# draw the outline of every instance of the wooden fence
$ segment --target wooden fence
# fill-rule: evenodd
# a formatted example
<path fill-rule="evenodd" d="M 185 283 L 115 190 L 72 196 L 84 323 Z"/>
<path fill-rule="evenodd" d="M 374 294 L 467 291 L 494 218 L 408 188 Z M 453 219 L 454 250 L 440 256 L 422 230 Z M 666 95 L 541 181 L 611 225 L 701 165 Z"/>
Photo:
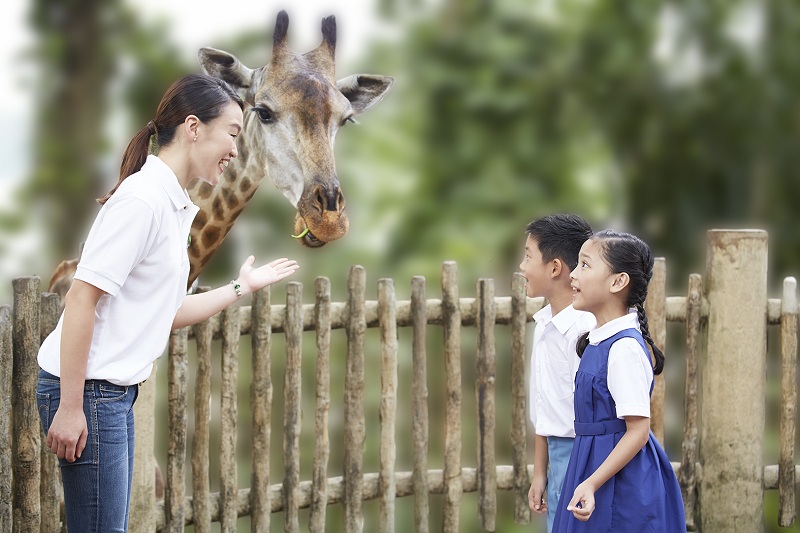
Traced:
<path fill-rule="evenodd" d="M 211 522 L 220 522 L 223 531 L 235 531 L 239 516 L 250 516 L 252 531 L 269 531 L 271 515 L 283 511 L 284 531 L 300 531 L 299 509 L 309 508 L 308 529 L 325 532 L 328 505 L 342 504 L 344 524 L 326 525 L 353 533 L 364 529 L 363 500 L 380 500 L 379 531 L 395 531 L 395 499 L 413 495 L 415 531 L 458 532 L 463 493 L 477 492 L 477 511 L 484 530 L 496 530 L 497 491 L 512 491 L 517 524 L 531 520 L 526 498 L 533 466 L 527 464 L 526 362 L 526 324 L 544 302 L 524 296 L 524 279 L 514 276 L 510 296 L 496 296 L 493 279 L 477 280 L 475 298 L 460 298 L 456 263 L 446 262 L 442 267 L 441 299 L 427 299 L 425 278 L 413 277 L 410 301 L 397 301 L 392 279 L 378 280 L 376 301 L 366 299 L 366 270 L 356 265 L 349 272 L 346 302 L 332 302 L 329 280 L 317 278 L 313 304 L 302 304 L 302 285 L 287 283 L 285 304 L 272 304 L 269 289 L 256 293 L 250 307 L 231 308 L 202 324 L 174 332 L 170 338 L 167 376 L 168 422 L 154 420 L 156 373 L 142 386 L 136 406 L 137 444 L 130 531 L 181 531 L 190 523 L 197 532 L 209 531 Z M 795 464 L 796 374 L 798 312 L 795 278 L 785 279 L 781 299 L 767 298 L 767 234 L 754 231 L 709 231 L 706 275 L 691 274 L 686 296 L 666 296 L 666 263 L 658 258 L 646 305 L 653 339 L 664 348 L 667 321 L 686 324 L 684 420 L 680 462 L 674 463 L 682 487 L 689 531 L 763 531 L 763 490 L 780 490 L 779 525 L 794 523 L 797 468 Z M 56 325 L 58 303 L 54 295 L 41 295 L 38 277 L 14 279 L 14 305 L 0 307 L 0 468 L 0 494 L 0 531 L 61 531 L 62 512 L 55 457 L 44 448 L 34 395 L 37 374 L 36 355 L 41 339 Z M 316 387 L 315 394 L 315 445 L 311 480 L 300 481 L 301 361 L 303 331 L 316 331 Z M 767 325 L 780 327 L 781 359 L 780 457 L 777 465 L 764 466 Z M 328 477 L 330 447 L 328 414 L 331 403 L 331 330 L 346 332 L 342 477 Z M 413 471 L 397 471 L 398 327 L 412 329 L 411 438 Z M 251 336 L 252 381 L 250 385 L 252 470 L 251 488 L 237 488 L 238 365 L 241 337 Z M 273 334 L 284 335 L 283 479 L 274 484 L 270 477 L 271 416 L 275 410 L 271 378 Z M 379 472 L 364 472 L 366 353 L 376 354 L 369 367 L 380 366 Z M 209 467 L 212 340 L 221 338 L 220 492 L 210 493 Z M 462 458 L 462 364 L 474 365 L 475 418 L 477 429 L 476 457 Z M 443 410 L 444 469 L 428 468 L 429 412 L 433 408 Z M 165 499 L 154 499 L 154 432 L 169 432 Z M 510 353 L 501 355 L 502 364 L 510 364 L 510 383 L 496 383 L 495 325 L 509 325 Z M 443 373 L 428 377 L 427 333 L 430 326 L 441 327 Z M 657 378 L 651 409 L 653 432 L 664 443 L 665 388 L 663 375 Z M 497 428 L 495 413 L 496 395 L 510 395 L 510 427 Z M 463 360 L 461 328 L 476 328 L 475 362 Z M 442 524 L 431 524 L 429 494 L 443 494 Z M 511 465 L 497 465 L 496 439 L 510 439 Z M 445 388 L 443 405 L 429 404 L 428 384 Z M 194 397 L 194 425 L 191 451 L 187 447 L 190 388 Z M 365 350 L 367 328 L 379 328 L 379 347 Z M 195 342 L 196 378 L 188 383 L 190 342 Z M 191 460 L 191 496 L 185 495 L 186 458 Z"/>

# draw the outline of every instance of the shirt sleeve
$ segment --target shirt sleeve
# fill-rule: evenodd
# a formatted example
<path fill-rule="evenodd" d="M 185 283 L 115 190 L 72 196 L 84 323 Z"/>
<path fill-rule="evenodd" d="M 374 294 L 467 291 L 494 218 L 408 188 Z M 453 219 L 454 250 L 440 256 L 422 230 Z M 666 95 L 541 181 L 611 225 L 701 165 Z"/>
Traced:
<path fill-rule="evenodd" d="M 650 388 L 653 378 L 653 372 L 649 362 L 649 358 L 643 352 L 641 346 L 635 338 L 625 337 L 613 343 L 609 352 L 608 372 L 607 381 L 609 391 L 616 404 L 617 416 L 621 418 L 628 416 L 637 416 L 650 417 Z"/>
<path fill-rule="evenodd" d="M 131 271 L 142 259 L 152 245 L 157 231 L 157 226 L 153 210 L 146 202 L 138 198 L 123 198 L 101 210 L 89 233 L 74 277 L 91 284 L 111 295 L 116 295 Z"/>

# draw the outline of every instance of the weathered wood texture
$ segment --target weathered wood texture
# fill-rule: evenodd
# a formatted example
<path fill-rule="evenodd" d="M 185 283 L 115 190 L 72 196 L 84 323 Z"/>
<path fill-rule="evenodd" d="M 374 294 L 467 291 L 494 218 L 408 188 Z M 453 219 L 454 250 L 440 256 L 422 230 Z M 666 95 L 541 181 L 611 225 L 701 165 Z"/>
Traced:
<path fill-rule="evenodd" d="M 495 438 L 495 392 L 496 358 L 494 338 L 495 315 L 494 284 L 491 279 L 482 279 L 477 282 L 478 319 L 477 324 L 478 331 L 477 360 L 477 371 L 475 387 L 477 401 L 478 453 L 478 512 L 483 528 L 488 531 L 495 531 L 497 506 L 496 497 Z"/>
<path fill-rule="evenodd" d="M 792 525 L 796 517 L 795 498 L 796 480 L 794 456 L 795 452 L 797 400 L 797 358 L 798 336 L 798 306 L 796 294 L 797 284 L 795 278 L 786 278 L 783 287 L 781 321 L 781 341 L 782 355 L 780 445 L 779 480 L 780 503 L 778 524 L 784 528 Z"/>
<path fill-rule="evenodd" d="M 666 264 L 664 258 L 655 258 L 652 278 L 649 284 L 647 298 L 645 302 L 645 309 L 647 317 L 650 335 L 657 347 L 666 355 Z M 664 410 L 666 386 L 664 373 L 654 377 L 654 387 L 651 397 L 650 411 L 651 415 L 651 430 L 658 441 L 664 445 Z"/>
<path fill-rule="evenodd" d="M 36 361 L 41 334 L 40 323 L 41 298 L 39 290 L 39 277 L 16 278 L 12 283 L 14 305 L 12 337 L 13 350 L 11 410 L 13 414 L 12 467 L 14 490 L 12 499 L 14 522 L 12 531 L 21 533 L 40 530 L 41 517 L 40 492 L 41 452 L 42 431 L 34 393 L 38 378 L 38 365 Z"/>
<path fill-rule="evenodd" d="M 701 317 L 702 297 L 702 277 L 698 274 L 690 274 L 689 279 L 686 319 L 686 345 L 685 360 L 686 374 L 684 400 L 684 423 L 682 445 L 681 467 L 678 475 L 683 498 L 687 527 L 692 532 L 696 527 L 697 491 L 698 481 L 697 477 L 698 445 L 699 434 L 698 429 L 698 363 L 701 358 L 701 339 L 704 333 L 704 322 Z"/>
<path fill-rule="evenodd" d="M 458 289 L 458 271 L 456 262 L 445 262 L 442 268 L 442 308 L 444 343 L 446 400 L 445 415 L 444 486 L 443 533 L 457 533 L 459 529 L 460 507 L 463 490 L 461 472 L 461 413 L 462 403 L 461 340 L 461 319 Z"/>
<path fill-rule="evenodd" d="M 476 298 L 459 298 L 457 265 L 449 261 L 442 266 L 442 300 L 427 299 L 424 277 L 412 278 L 410 301 L 396 301 L 392 279 L 378 280 L 377 301 L 365 300 L 366 272 L 357 265 L 349 271 L 346 302 L 331 302 L 329 280 L 318 278 L 313 305 L 303 305 L 301 284 L 288 283 L 286 305 L 271 305 L 269 288 L 254 294 L 251 307 L 233 307 L 195 327 L 174 332 L 169 342 L 168 369 L 169 434 L 166 497 L 162 502 L 143 495 L 144 485 L 135 487 L 130 531 L 181 531 L 191 523 L 197 532 L 210 531 L 218 521 L 223 531 L 235 531 L 238 517 L 250 516 L 251 531 L 269 531 L 272 512 L 284 512 L 285 531 L 300 530 L 300 510 L 308 508 L 308 530 L 319 532 L 334 528 L 356 533 L 365 530 L 362 501 L 380 499 L 377 531 L 394 532 L 396 527 L 396 498 L 414 496 L 414 530 L 458 532 L 463 493 L 477 492 L 478 515 L 485 530 L 497 529 L 497 490 L 513 491 L 515 522 L 528 523 L 527 491 L 533 468 L 526 464 L 527 426 L 525 369 L 527 324 L 545 302 L 524 296 L 524 279 L 515 274 L 510 297 L 496 297 L 493 280 L 481 279 L 476 285 Z M 731 513 L 760 532 L 762 490 L 780 490 L 779 524 L 787 527 L 795 521 L 795 497 L 799 465 L 795 465 L 796 369 L 798 316 L 795 279 L 787 278 L 781 299 L 766 299 L 766 238 L 761 232 L 710 232 L 706 287 L 698 273 L 690 276 L 687 297 L 665 296 L 666 262 L 657 259 L 646 305 L 651 334 L 657 345 L 664 349 L 667 321 L 686 324 L 686 380 L 681 463 L 671 463 L 679 475 L 689 530 L 731 530 Z M 42 531 L 54 530 L 61 518 L 54 502 L 54 457 L 35 441 L 33 460 L 25 464 L 27 445 L 42 437 L 38 416 L 20 422 L 28 411 L 14 403 L 14 425 L 0 417 L 0 448 L 14 453 L 0 452 L 0 472 L 12 468 L 17 490 L 12 492 L 9 476 L 0 477 L 0 530 L 27 531 L 39 519 Z M 42 338 L 56 325 L 49 299 L 38 297 L 38 278 L 28 278 L 15 284 L 15 311 L 0 306 L 0 401 L 19 400 L 35 386 L 35 356 Z M 782 359 L 780 464 L 763 467 L 763 417 L 756 419 L 764 395 L 766 326 L 779 324 Z M 252 335 L 252 488 L 240 489 L 236 480 L 237 386 L 240 335 Z M 346 334 L 343 476 L 328 478 L 331 330 L 343 328 Z M 380 472 L 364 473 L 365 417 L 365 356 L 378 353 L 364 348 L 367 327 L 380 328 Z M 302 331 L 316 331 L 316 389 L 314 453 L 310 482 L 300 480 Z M 286 340 L 283 410 L 283 480 L 270 482 L 270 428 L 273 413 L 271 363 L 272 333 L 283 333 Z M 504 445 L 495 449 L 496 352 L 495 326 L 511 325 L 499 330 L 510 335 L 510 354 L 501 353 L 501 364 L 510 364 L 511 381 L 499 390 L 511 398 L 511 427 L 499 432 Z M 398 437 L 398 331 L 399 327 L 412 327 L 410 405 L 412 434 Z M 428 382 L 445 389 L 444 414 L 444 469 L 429 469 Z M 462 413 L 462 328 L 476 327 L 475 412 Z M 213 339 L 222 339 L 220 409 L 220 457 L 210 457 Z M 462 415 L 477 416 L 477 457 L 474 469 L 461 466 Z M 192 497 L 185 496 L 188 396 L 193 390 Z M 137 479 L 153 481 L 152 447 L 140 464 L 140 426 L 137 418 Z M 427 326 L 442 326 L 442 358 L 428 359 Z M 663 439 L 664 398 L 656 389 L 651 415 L 654 431 Z M 411 447 L 412 472 L 396 472 L 398 444 Z M 442 524 L 430 525 L 431 495 L 442 494 Z M 197 378 L 188 383 L 189 338 L 196 340 Z M 326 524 L 327 505 L 342 504 L 345 524 Z M 210 493 L 209 466 L 219 460 L 220 492 Z M 140 390 L 137 417 L 141 415 L 142 392 L 154 399 L 155 373 Z M 442 360 L 445 369 L 428 374 Z M 19 487 L 32 488 L 25 499 Z M 498 461 L 511 461 L 511 466 L 497 466 Z"/>
<path fill-rule="evenodd" d="M 312 495 L 309 529 L 314 533 L 323 533 L 326 529 L 327 495 L 327 473 L 330 454 L 330 446 L 328 428 L 328 418 L 331 400 L 330 395 L 330 305 L 331 301 L 330 282 L 327 278 L 317 278 L 315 286 L 315 302 L 316 344 L 317 353 L 316 364 L 316 401 L 315 424 L 315 446 L 312 476 L 312 485 L 315 489 Z"/>
<path fill-rule="evenodd" d="M 396 446 L 397 387 L 398 383 L 397 354 L 398 346 L 396 322 L 395 295 L 393 279 L 381 279 L 378 283 L 378 292 L 381 353 L 380 456 L 379 486 L 380 502 L 380 518 L 379 529 L 381 533 L 395 533 L 395 506 L 396 484 L 395 476 Z"/>
<path fill-rule="evenodd" d="M 700 463 L 704 466 L 699 488 L 701 531 L 745 531 L 756 533 L 763 531 L 763 517 L 756 510 L 761 508 L 763 500 L 764 429 L 766 364 L 767 278 L 767 234 L 761 230 L 708 231 L 709 243 L 706 285 L 709 312 L 707 353 L 702 369 Z"/>

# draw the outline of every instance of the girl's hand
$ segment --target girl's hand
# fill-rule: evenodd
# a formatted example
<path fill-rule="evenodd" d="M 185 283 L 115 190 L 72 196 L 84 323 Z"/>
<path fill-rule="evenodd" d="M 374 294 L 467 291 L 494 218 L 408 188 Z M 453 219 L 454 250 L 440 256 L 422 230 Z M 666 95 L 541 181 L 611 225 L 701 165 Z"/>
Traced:
<path fill-rule="evenodd" d="M 528 493 L 529 506 L 532 511 L 539 514 L 547 513 L 547 503 L 544 498 L 546 486 L 546 479 L 542 476 L 534 476 L 533 480 Z"/>
<path fill-rule="evenodd" d="M 253 255 L 249 256 L 240 269 L 238 280 L 245 294 L 254 292 L 264 287 L 282 280 L 293 274 L 299 267 L 296 261 L 285 258 L 280 258 L 260 267 L 252 268 L 255 260 Z"/>
<path fill-rule="evenodd" d="M 576 487 L 574 494 L 566 509 L 572 512 L 576 519 L 585 522 L 589 519 L 595 508 L 594 488 L 585 482 L 583 482 Z"/>

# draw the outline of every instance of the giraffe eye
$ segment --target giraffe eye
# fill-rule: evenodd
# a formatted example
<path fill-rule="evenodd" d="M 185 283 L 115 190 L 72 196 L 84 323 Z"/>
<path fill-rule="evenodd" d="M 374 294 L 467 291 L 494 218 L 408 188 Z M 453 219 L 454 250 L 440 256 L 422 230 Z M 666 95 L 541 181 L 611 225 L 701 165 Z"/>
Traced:
<path fill-rule="evenodd" d="M 268 108 L 260 106 L 253 108 L 253 111 L 258 114 L 259 120 L 264 124 L 269 124 L 274 122 L 275 118 L 274 113 Z"/>

